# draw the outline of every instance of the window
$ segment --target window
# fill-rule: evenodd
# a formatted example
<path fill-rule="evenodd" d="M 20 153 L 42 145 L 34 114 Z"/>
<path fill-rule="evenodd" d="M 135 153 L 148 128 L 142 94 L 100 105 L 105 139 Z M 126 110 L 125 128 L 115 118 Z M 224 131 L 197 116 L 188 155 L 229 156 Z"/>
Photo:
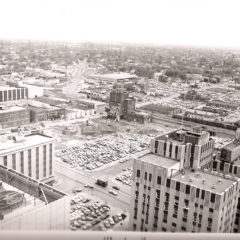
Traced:
<path fill-rule="evenodd" d="M 174 227 L 176 227 L 176 223 L 173 222 L 172 225 Z"/>
<path fill-rule="evenodd" d="M 159 200 L 160 196 L 160 190 L 156 190 L 156 198 L 158 198 Z"/>
<path fill-rule="evenodd" d="M 214 203 L 215 203 L 215 198 L 217 196 L 213 193 L 211 193 L 211 202 Z"/>
<path fill-rule="evenodd" d="M 4 166 L 7 166 L 7 156 L 4 156 L 3 158 L 4 162 Z"/>
<path fill-rule="evenodd" d="M 13 170 L 16 170 L 16 154 L 12 154 L 12 166 Z"/>
<path fill-rule="evenodd" d="M 53 164 L 52 157 L 52 144 L 50 144 L 50 148 L 49 157 L 50 162 L 49 163 L 49 174 L 52 175 L 52 162 Z"/>
<path fill-rule="evenodd" d="M 144 179 L 147 180 L 147 172 L 145 172 L 145 175 Z"/>
<path fill-rule="evenodd" d="M 197 214 L 198 213 L 194 212 L 194 220 L 192 221 L 196 222 L 197 220 Z"/>
<path fill-rule="evenodd" d="M 140 177 L 140 170 L 137 170 L 137 177 Z"/>
<path fill-rule="evenodd" d="M 179 201 L 177 200 L 179 200 L 179 196 L 175 196 L 175 200 Z"/>
<path fill-rule="evenodd" d="M 189 204 L 189 200 L 185 199 L 184 202 L 184 204 L 187 208 Z"/>
<path fill-rule="evenodd" d="M 199 198 L 200 189 L 197 188 L 196 193 L 196 197 Z"/>
<path fill-rule="evenodd" d="M 190 185 L 186 185 L 185 193 L 188 194 L 190 194 Z"/>
<path fill-rule="evenodd" d="M 203 215 L 199 214 L 199 223 L 203 222 L 202 221 L 202 216 Z"/>
<path fill-rule="evenodd" d="M 149 192 L 151 189 L 151 187 L 148 187 Z"/>
<path fill-rule="evenodd" d="M 202 198 L 204 201 L 205 194 L 205 190 L 202 190 L 201 196 L 201 200 Z"/>
<path fill-rule="evenodd" d="M 22 175 L 24 172 L 24 152 L 20 152 L 20 167 L 21 169 L 20 168 Z"/>
<path fill-rule="evenodd" d="M 186 231 L 186 227 L 182 226 L 181 229 L 184 231 Z"/>
<path fill-rule="evenodd" d="M 198 207 L 198 203 L 195 203 L 195 207 L 197 208 Z"/>
<path fill-rule="evenodd" d="M 200 205 L 200 209 L 203 209 L 203 205 Z"/>
<path fill-rule="evenodd" d="M 39 177 L 39 147 L 37 147 L 36 150 L 36 178 L 38 181 Z"/>
<path fill-rule="evenodd" d="M 212 213 L 214 212 L 214 209 L 210 208 L 209 207 L 209 212 Z"/>
<path fill-rule="evenodd" d="M 31 177 L 32 175 L 32 164 L 31 166 L 32 162 L 31 160 L 32 158 L 31 153 L 31 149 L 29 149 L 28 152 L 28 176 Z"/>
<path fill-rule="evenodd" d="M 45 179 L 46 175 L 46 145 L 44 145 L 43 148 L 43 176 Z"/>
<path fill-rule="evenodd" d="M 211 228 L 212 226 L 212 218 L 208 218 L 208 227 Z"/>
<path fill-rule="evenodd" d="M 166 183 L 166 187 L 170 188 L 170 183 L 171 183 L 170 179 L 167 179 Z"/>
<path fill-rule="evenodd" d="M 133 231 L 136 231 L 136 224 L 133 224 Z"/>
<path fill-rule="evenodd" d="M 152 178 L 152 174 L 150 172 L 149 177 L 149 182 L 151 182 Z"/>
<path fill-rule="evenodd" d="M 176 182 L 176 190 L 179 191 L 180 191 L 180 182 Z"/>
<path fill-rule="evenodd" d="M 161 182 L 161 177 L 159 175 L 157 178 L 157 184 L 159 184 L 160 186 Z"/>

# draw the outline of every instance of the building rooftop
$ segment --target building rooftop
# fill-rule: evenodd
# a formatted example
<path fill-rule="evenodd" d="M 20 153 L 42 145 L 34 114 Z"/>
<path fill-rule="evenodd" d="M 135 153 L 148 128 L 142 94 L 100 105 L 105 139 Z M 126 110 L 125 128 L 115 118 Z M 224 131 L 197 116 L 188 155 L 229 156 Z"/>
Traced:
<path fill-rule="evenodd" d="M 3 109 L 0 109 L 0 113 L 6 113 L 20 111 L 25 110 L 25 108 L 24 107 L 14 106 L 9 106 L 11 107 L 7 107 Z"/>
<path fill-rule="evenodd" d="M 240 140 L 235 140 L 225 145 L 223 148 L 230 151 L 239 146 L 240 146 Z"/>
<path fill-rule="evenodd" d="M 216 192 L 214 193 L 220 194 L 222 193 L 234 183 L 236 181 L 229 179 L 225 178 L 220 175 L 216 175 L 212 174 L 209 172 L 196 171 L 192 172 L 192 171 L 188 169 L 184 169 L 185 172 L 183 176 L 181 172 L 179 172 L 173 177 L 171 178 L 177 181 L 182 182 L 188 184 L 192 186 L 195 186 L 201 189 L 203 189 L 207 191 Z M 203 182 L 204 179 L 204 184 Z"/>
<path fill-rule="evenodd" d="M 114 81 L 127 79 L 134 78 L 136 79 L 140 78 L 135 75 L 127 73 L 109 73 L 107 74 L 102 74 L 96 75 L 92 75 L 92 77 L 97 77 L 101 79 L 110 80 L 114 80 Z"/>
<path fill-rule="evenodd" d="M 35 209 L 45 205 L 45 202 L 39 199 L 37 199 L 30 195 L 6 183 L 0 182 L 1 185 L 0 190 L 0 210 L 3 217 L 2 221 L 0 218 L 0 224 L 10 220 L 20 215 L 27 213 L 33 209 Z"/>
<path fill-rule="evenodd" d="M 173 160 L 173 159 L 158 155 L 150 153 L 145 155 L 144 155 L 138 158 L 140 161 L 151 164 L 162 167 L 167 168 L 169 168 L 180 163 L 176 160 Z"/>
<path fill-rule="evenodd" d="M 27 149 L 29 147 L 54 141 L 54 139 L 48 136 L 39 134 L 32 134 L 34 135 L 30 135 L 23 137 L 17 136 L 17 140 L 11 140 L 0 142 L 0 155 L 2 155 L 11 152 L 18 151 L 23 149 Z"/>

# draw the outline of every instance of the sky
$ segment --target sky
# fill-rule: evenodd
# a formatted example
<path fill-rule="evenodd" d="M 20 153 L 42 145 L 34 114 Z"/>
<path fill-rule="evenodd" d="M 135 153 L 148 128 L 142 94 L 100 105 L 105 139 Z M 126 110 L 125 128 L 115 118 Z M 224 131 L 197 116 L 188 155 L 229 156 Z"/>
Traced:
<path fill-rule="evenodd" d="M 240 48 L 240 13 L 239 15 L 240 4 L 240 0 L 0 0 L 0 39 L 12 39 L 72 41 L 96 41 L 115 42 L 146 43 L 174 45 L 188 45 L 205 46 L 228 47 L 235 47 Z"/>

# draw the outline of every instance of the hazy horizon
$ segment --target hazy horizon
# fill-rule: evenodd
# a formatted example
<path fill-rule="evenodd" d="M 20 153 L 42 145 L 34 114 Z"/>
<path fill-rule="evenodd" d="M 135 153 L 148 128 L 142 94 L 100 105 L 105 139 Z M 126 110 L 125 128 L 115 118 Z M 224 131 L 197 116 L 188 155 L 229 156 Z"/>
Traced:
<path fill-rule="evenodd" d="M 0 39 L 6 40 L 64 42 L 86 42 L 115 43 L 166 46 L 175 46 L 209 48 L 227 48 L 240 49 L 240 34 L 238 30 L 238 25 L 240 18 L 238 11 L 240 4 L 239 0 L 146 0 L 35 0 L 0 0 L 1 5 L 0 14 Z"/>

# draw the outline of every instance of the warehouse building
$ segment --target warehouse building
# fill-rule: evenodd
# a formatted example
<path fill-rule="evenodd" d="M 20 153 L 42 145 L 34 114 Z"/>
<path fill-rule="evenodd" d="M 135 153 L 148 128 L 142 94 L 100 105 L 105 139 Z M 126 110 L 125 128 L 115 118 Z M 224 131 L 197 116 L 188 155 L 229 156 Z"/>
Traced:
<path fill-rule="evenodd" d="M 0 128 L 11 128 L 16 127 L 30 123 L 30 114 L 29 110 L 24 108 L 25 107 L 13 106 L 5 106 L 1 105 L 0 108 Z"/>

